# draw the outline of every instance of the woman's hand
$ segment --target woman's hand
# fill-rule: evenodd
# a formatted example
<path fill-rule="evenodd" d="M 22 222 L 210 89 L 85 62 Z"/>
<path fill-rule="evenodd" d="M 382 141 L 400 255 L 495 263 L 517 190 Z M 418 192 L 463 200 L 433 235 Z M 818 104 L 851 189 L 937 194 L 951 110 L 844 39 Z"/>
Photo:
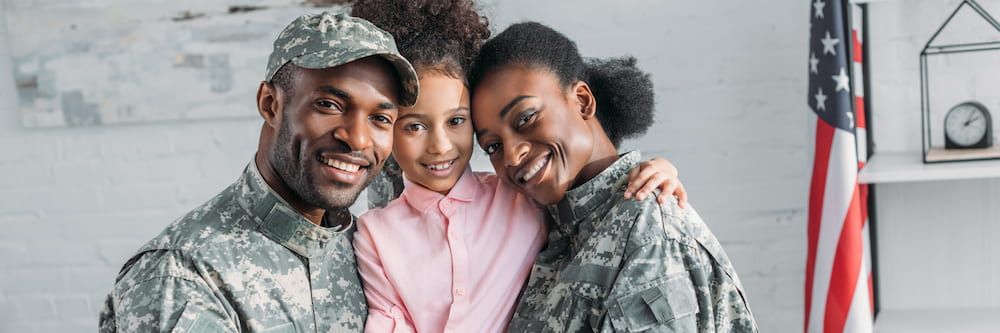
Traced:
<path fill-rule="evenodd" d="M 624 196 L 626 198 L 634 198 L 638 200 L 642 200 L 654 190 L 658 188 L 660 192 L 657 198 L 657 202 L 661 204 L 666 203 L 671 195 L 676 196 L 680 207 L 686 208 L 687 194 L 685 189 L 678 177 L 678 171 L 672 163 L 662 158 L 657 157 L 646 161 L 642 162 L 629 172 L 629 179 Z"/>

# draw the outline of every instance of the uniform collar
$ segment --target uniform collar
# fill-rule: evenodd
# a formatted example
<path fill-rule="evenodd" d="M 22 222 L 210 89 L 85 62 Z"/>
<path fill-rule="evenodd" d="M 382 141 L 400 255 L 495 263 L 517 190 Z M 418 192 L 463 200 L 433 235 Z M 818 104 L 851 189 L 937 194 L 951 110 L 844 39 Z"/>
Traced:
<path fill-rule="evenodd" d="M 597 208 L 601 207 L 616 195 L 622 195 L 620 190 L 626 185 L 628 172 L 637 166 L 642 154 L 638 151 L 633 151 L 620 156 L 616 161 L 592 179 L 579 186 L 568 191 L 563 199 L 556 204 L 548 206 L 548 210 L 554 218 L 556 227 L 567 234 L 574 234 L 578 222 L 590 216 Z"/>
<path fill-rule="evenodd" d="M 298 212 L 282 198 L 264 181 L 253 159 L 243 172 L 236 190 L 236 197 L 239 204 L 253 216 L 253 227 L 269 238 L 300 255 L 309 258 L 328 254 L 334 251 L 336 247 L 330 243 L 352 228 L 354 224 L 354 218 L 352 214 L 350 226 L 339 228 L 329 228 L 315 225 Z"/>
<path fill-rule="evenodd" d="M 443 195 L 411 181 L 404 176 L 404 190 L 401 195 L 415 208 L 419 211 L 425 211 L 445 198 L 467 203 L 472 201 L 476 196 L 479 189 L 479 183 L 468 165 L 454 186 L 447 195 Z"/>

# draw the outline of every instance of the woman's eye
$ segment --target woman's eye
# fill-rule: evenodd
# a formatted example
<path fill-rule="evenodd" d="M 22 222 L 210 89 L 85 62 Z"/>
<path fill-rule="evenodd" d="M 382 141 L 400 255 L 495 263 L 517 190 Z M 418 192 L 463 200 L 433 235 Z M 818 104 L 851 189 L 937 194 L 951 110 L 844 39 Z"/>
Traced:
<path fill-rule="evenodd" d="M 463 124 L 466 120 L 465 118 L 459 117 L 454 117 L 456 118 L 451 118 L 449 121 L 449 125 L 453 126 L 457 126 Z"/>
<path fill-rule="evenodd" d="M 521 114 L 517 119 L 516 124 L 516 128 L 520 128 L 526 124 L 534 118 L 537 112 L 538 111 L 529 111 Z"/>
<path fill-rule="evenodd" d="M 497 151 L 500 147 L 500 143 L 493 143 L 485 146 L 484 150 L 488 155 L 492 155 L 497 152 Z"/>
<path fill-rule="evenodd" d="M 426 130 L 426 126 L 420 123 L 412 123 L 405 126 L 405 130 L 415 132 L 417 131 Z"/>

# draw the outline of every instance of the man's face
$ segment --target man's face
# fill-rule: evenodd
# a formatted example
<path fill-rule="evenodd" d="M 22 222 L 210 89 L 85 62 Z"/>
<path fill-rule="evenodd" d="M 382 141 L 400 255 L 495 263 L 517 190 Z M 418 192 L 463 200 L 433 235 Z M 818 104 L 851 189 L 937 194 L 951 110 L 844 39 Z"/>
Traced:
<path fill-rule="evenodd" d="M 392 149 L 393 124 L 397 116 L 397 104 L 399 93 L 398 79 L 389 63 L 379 57 L 369 57 L 332 68 L 322 69 L 299 69 L 289 92 L 278 92 L 283 105 L 276 115 L 279 124 L 276 137 L 268 155 L 268 161 L 291 191 L 309 205 L 325 209 L 348 208 L 381 168 Z"/>

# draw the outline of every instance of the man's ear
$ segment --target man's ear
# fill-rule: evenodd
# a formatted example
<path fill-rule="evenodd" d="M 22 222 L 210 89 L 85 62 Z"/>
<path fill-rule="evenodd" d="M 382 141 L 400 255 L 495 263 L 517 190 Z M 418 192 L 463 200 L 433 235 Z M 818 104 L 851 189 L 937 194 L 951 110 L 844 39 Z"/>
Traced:
<path fill-rule="evenodd" d="M 588 84 L 582 81 L 579 81 L 573 85 L 571 89 L 573 97 L 578 104 L 579 102 L 579 111 L 584 119 L 589 119 L 595 116 L 596 110 L 596 100 Z"/>
<path fill-rule="evenodd" d="M 280 88 L 266 81 L 262 81 L 257 92 L 257 104 L 259 113 L 265 122 L 265 126 L 276 128 L 280 124 L 281 112 L 284 105 L 282 104 L 283 98 Z"/>

